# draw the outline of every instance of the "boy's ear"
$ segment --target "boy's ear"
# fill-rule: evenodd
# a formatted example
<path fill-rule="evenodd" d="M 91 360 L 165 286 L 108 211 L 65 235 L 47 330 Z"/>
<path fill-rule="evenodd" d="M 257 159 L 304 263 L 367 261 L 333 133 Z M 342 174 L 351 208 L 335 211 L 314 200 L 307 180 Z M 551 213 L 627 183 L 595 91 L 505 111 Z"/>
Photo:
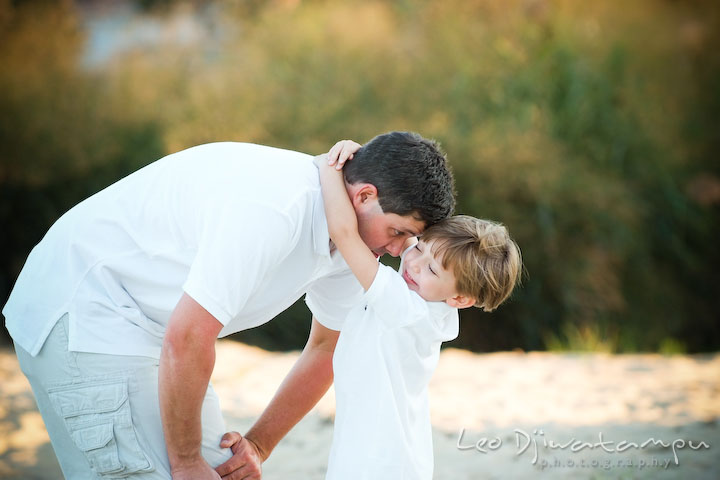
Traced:
<path fill-rule="evenodd" d="M 472 307 L 476 303 L 475 299 L 467 296 L 461 295 L 457 295 L 457 296 L 450 298 L 445 301 L 449 306 L 460 309 Z"/>

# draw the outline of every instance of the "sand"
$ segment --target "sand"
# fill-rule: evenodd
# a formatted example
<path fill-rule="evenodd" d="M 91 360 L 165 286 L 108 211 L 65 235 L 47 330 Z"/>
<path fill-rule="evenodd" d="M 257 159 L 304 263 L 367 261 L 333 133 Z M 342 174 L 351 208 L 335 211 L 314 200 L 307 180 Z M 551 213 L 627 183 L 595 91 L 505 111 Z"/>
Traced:
<path fill-rule="evenodd" d="M 514 353 L 474 354 L 454 349 L 444 350 L 430 388 L 437 480 L 550 478 L 573 479 L 648 478 L 719 479 L 720 471 L 720 354 L 687 356 L 582 354 Z M 29 387 L 10 349 L 0 350 L 0 479 L 62 479 Z M 229 429 L 244 432 L 263 409 L 299 353 L 273 353 L 231 341 L 219 341 L 213 383 L 220 397 Z M 331 389 L 314 410 L 287 436 L 264 465 L 264 480 L 322 480 L 332 437 L 334 395 Z"/>

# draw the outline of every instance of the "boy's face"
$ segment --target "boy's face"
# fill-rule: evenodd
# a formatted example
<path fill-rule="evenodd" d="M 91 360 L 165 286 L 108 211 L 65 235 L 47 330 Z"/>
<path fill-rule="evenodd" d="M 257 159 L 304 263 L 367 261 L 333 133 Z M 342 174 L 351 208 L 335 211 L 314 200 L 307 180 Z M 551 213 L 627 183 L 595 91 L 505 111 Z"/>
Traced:
<path fill-rule="evenodd" d="M 428 242 L 420 241 L 404 255 L 402 276 L 410 289 L 416 292 L 427 301 L 444 301 L 458 296 L 456 289 L 456 280 L 452 271 L 443 268 L 440 259 L 433 254 L 432 248 L 434 240 Z"/>

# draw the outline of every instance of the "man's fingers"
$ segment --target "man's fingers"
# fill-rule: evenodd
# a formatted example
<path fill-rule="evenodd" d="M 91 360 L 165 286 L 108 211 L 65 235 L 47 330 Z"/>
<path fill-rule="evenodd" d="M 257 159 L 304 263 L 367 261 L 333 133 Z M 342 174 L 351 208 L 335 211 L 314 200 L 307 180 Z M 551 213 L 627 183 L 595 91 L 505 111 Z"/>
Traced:
<path fill-rule="evenodd" d="M 261 476 L 261 463 L 257 451 L 257 446 L 252 442 L 237 432 L 228 432 L 221 438 L 221 447 L 225 445 L 230 445 L 233 452 L 233 456 L 214 470 L 224 479 L 231 480 L 243 479 L 244 480 L 260 480 Z"/>
<path fill-rule="evenodd" d="M 261 471 L 256 468 L 251 468 L 250 466 L 246 466 L 242 468 L 232 472 L 227 475 L 220 477 L 224 480 L 261 480 Z"/>
<path fill-rule="evenodd" d="M 215 468 L 215 471 L 223 478 L 242 468 L 247 464 L 247 460 L 241 455 L 236 454 L 232 457 L 222 464 Z"/>
<path fill-rule="evenodd" d="M 231 431 L 233 432 L 228 432 L 224 434 L 221 440 L 220 445 L 221 448 L 228 448 L 235 444 L 240 442 L 243 438 L 242 435 L 235 431 Z"/>

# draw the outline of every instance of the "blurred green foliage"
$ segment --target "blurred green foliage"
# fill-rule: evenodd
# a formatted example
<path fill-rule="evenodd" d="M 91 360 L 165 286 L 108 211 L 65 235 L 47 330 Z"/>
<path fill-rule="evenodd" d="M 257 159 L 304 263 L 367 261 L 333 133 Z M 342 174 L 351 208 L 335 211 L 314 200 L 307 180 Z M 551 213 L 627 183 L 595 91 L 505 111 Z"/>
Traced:
<path fill-rule="evenodd" d="M 462 312 L 461 335 L 452 345 L 482 351 L 514 348 L 668 352 L 717 350 L 720 345 L 719 225 L 720 175 L 717 153 L 720 149 L 720 8 L 712 1 L 651 0 L 592 2 L 525 0 L 290 1 L 138 2 L 138 15 L 171 24 L 189 16 L 204 25 L 203 36 L 193 42 L 156 42 L 127 48 L 97 67 L 82 64 L 88 38 L 84 10 L 71 1 L 0 2 L 0 239 L 0 296 L 6 296 L 30 249 L 61 212 L 116 179 L 168 153 L 200 143 L 221 140 L 251 141 L 312 153 L 322 152 L 340 138 L 364 141 L 388 130 L 412 130 L 442 142 L 457 178 L 458 212 L 505 222 L 523 250 L 526 272 L 524 282 L 507 305 L 488 315 L 474 309 Z M 307 310 L 299 302 L 279 319 L 237 337 L 270 348 L 301 348 L 309 327 Z"/>

